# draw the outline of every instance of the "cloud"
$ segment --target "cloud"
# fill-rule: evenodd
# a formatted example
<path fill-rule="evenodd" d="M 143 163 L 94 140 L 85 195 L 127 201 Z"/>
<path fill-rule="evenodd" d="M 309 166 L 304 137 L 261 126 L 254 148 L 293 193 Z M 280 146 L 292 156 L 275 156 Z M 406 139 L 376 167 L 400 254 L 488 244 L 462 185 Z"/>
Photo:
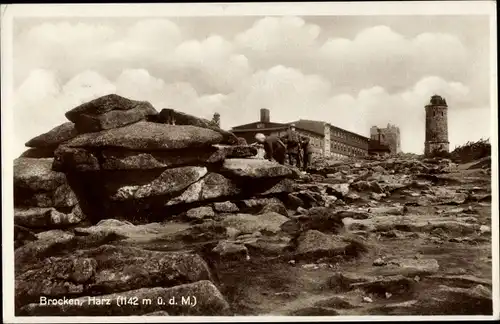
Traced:
<path fill-rule="evenodd" d="M 465 80 L 469 57 L 466 49 L 457 37 L 449 34 L 429 33 L 423 33 L 413 37 L 406 37 L 385 26 L 377 26 L 360 31 L 353 39 L 339 38 L 330 38 L 319 48 L 318 57 L 323 67 L 332 75 L 341 80 L 339 85 L 343 87 L 341 91 L 363 87 L 382 85 L 386 88 L 398 91 L 412 85 L 420 79 L 428 75 L 438 75 L 446 79 Z"/>
<path fill-rule="evenodd" d="M 210 119 L 214 112 L 220 112 L 222 126 L 226 128 L 258 120 L 260 108 L 270 108 L 272 121 L 289 121 L 301 118 L 327 121 L 336 125 L 367 136 L 371 125 L 397 124 L 401 129 L 403 150 L 417 152 L 423 151 L 424 107 L 433 93 L 443 95 L 450 105 L 449 122 L 451 143 L 462 141 L 467 134 L 474 136 L 487 133 L 489 122 L 485 109 L 489 106 L 488 56 L 484 47 L 466 47 L 463 39 L 454 34 L 425 31 L 419 34 L 408 35 L 382 24 L 341 34 L 297 17 L 266 17 L 258 19 L 247 29 L 221 35 L 184 30 L 170 19 L 138 19 L 116 23 L 84 21 L 76 22 L 48 22 L 33 26 L 15 37 L 14 52 L 14 71 L 16 79 L 15 108 L 16 137 L 21 143 L 65 121 L 64 112 L 84 102 L 108 93 L 116 93 L 132 99 L 150 101 L 158 110 L 169 107 Z M 469 118 L 478 109 L 477 122 L 487 125 L 470 132 L 460 132 L 464 122 L 459 118 Z"/>

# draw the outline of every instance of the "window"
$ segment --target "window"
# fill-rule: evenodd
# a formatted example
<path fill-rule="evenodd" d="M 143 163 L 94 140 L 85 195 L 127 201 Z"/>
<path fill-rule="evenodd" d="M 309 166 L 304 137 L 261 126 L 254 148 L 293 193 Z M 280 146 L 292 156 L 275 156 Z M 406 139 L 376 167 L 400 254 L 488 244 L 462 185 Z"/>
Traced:
<path fill-rule="evenodd" d="M 258 129 L 263 128 L 264 128 L 265 125 L 263 123 L 259 123 L 258 125 L 257 123 L 257 128 L 260 128 Z"/>

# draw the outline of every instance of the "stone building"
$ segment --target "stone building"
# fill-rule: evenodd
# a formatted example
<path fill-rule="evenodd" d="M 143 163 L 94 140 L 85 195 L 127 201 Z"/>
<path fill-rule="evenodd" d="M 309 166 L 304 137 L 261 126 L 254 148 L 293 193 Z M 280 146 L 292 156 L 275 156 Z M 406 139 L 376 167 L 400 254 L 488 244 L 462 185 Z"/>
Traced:
<path fill-rule="evenodd" d="M 401 144 L 400 129 L 394 125 L 388 124 L 386 128 L 380 128 L 376 126 L 372 126 L 370 130 L 370 139 L 374 141 L 378 145 L 388 146 L 391 154 L 396 154 L 401 152 Z"/>
<path fill-rule="evenodd" d="M 255 141 L 254 138 L 255 134 L 262 133 L 267 136 L 272 135 L 276 135 L 280 136 L 285 135 L 288 128 L 291 124 L 295 124 L 296 131 L 301 135 L 309 137 L 313 152 L 313 155 L 317 155 L 334 157 L 339 159 L 356 156 L 364 156 L 368 154 L 368 147 L 369 139 L 361 135 L 345 130 L 322 121 L 306 120 L 299 120 L 287 123 L 274 123 L 270 121 L 270 111 L 267 109 L 261 109 L 260 114 L 260 121 L 238 126 L 232 128 L 232 131 L 236 136 L 244 138 L 250 143 Z"/>
<path fill-rule="evenodd" d="M 449 152 L 448 129 L 447 113 L 448 107 L 445 98 L 438 95 L 433 95 L 430 100 L 429 104 L 425 106 L 426 116 L 425 144 L 424 155 L 430 155 L 434 152 L 441 151 Z"/>

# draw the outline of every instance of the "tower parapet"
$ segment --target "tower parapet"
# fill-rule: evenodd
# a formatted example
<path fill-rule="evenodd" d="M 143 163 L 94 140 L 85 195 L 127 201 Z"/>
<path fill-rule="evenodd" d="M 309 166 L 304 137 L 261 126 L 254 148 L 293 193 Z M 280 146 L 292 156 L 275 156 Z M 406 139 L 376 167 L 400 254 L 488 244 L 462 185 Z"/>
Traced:
<path fill-rule="evenodd" d="M 445 98 L 438 95 L 433 95 L 430 100 L 429 104 L 425 106 L 426 116 L 425 146 L 424 154 L 428 156 L 437 151 L 442 151 L 449 152 L 448 129 L 447 117 L 448 107 Z"/>

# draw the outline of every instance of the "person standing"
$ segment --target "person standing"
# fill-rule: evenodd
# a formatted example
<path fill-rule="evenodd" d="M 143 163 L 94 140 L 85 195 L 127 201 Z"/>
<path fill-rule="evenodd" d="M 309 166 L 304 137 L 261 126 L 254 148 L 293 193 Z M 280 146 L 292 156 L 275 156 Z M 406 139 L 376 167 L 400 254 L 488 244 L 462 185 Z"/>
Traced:
<path fill-rule="evenodd" d="M 312 154 L 312 150 L 310 145 L 310 141 L 309 137 L 303 137 L 301 143 L 303 155 L 303 170 L 306 171 L 308 170 L 306 169 L 310 166 Z"/>
<path fill-rule="evenodd" d="M 295 129 L 295 125 L 291 124 L 285 137 L 286 144 L 287 148 L 287 152 L 289 160 L 289 162 L 291 166 L 295 166 L 300 168 L 300 161 L 299 157 L 300 143 L 300 138 L 298 134 Z"/>

